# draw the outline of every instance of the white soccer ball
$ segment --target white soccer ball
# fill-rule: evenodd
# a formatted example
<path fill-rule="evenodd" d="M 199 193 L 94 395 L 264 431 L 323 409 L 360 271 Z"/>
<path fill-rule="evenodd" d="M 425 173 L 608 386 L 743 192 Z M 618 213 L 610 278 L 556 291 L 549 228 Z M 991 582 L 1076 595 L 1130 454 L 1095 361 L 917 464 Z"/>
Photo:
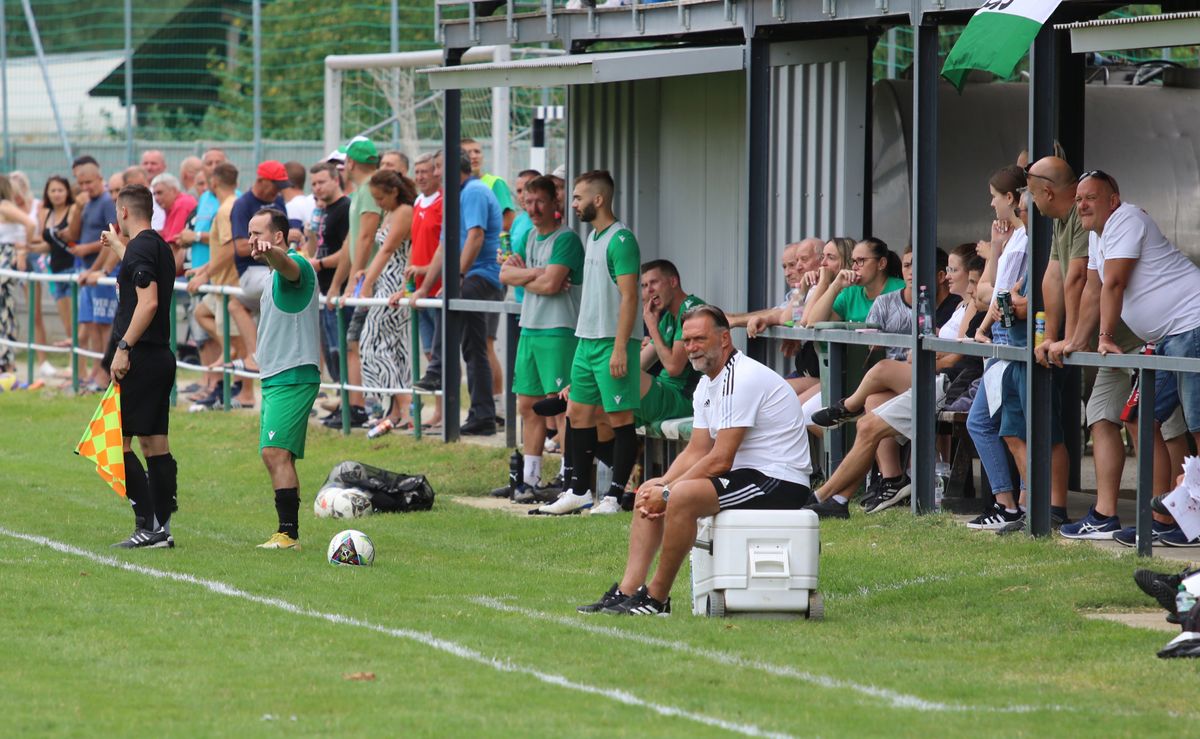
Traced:
<path fill-rule="evenodd" d="M 365 493 L 360 490 L 351 488 L 344 488 L 330 495 L 330 506 L 333 518 L 357 518 L 370 515 L 373 511 L 370 499 Z"/>
<path fill-rule="evenodd" d="M 339 565 L 370 566 L 374 559 L 374 547 L 372 541 L 365 533 L 355 530 L 345 530 L 337 534 L 332 538 L 327 551 L 327 557 L 330 564 Z"/>
<path fill-rule="evenodd" d="M 313 507 L 314 515 L 318 518 L 330 518 L 334 516 L 333 507 L 333 502 L 336 496 L 342 492 L 344 488 L 332 487 L 325 487 L 318 492 L 314 500 Z"/>

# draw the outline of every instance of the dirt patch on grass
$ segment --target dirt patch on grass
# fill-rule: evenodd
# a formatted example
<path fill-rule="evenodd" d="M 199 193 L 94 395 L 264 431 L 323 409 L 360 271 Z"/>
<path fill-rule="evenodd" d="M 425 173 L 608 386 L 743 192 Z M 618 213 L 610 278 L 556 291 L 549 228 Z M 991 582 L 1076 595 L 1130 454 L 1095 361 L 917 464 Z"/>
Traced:
<path fill-rule="evenodd" d="M 1121 612 L 1090 612 L 1082 614 L 1085 618 L 1115 622 L 1131 627 L 1178 633 L 1179 626 L 1167 623 L 1165 619 L 1165 612 L 1161 610 L 1153 611 Z"/>

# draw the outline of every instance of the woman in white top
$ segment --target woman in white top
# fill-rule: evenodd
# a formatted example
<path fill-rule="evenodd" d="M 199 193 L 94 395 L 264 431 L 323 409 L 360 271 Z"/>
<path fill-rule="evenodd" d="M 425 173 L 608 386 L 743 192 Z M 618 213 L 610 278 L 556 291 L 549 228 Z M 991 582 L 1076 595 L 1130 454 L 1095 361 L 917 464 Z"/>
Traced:
<path fill-rule="evenodd" d="M 16 205 L 24 210 L 35 224 L 32 240 L 25 243 L 26 249 L 23 260 L 18 254 L 18 269 L 29 272 L 47 272 L 46 246 L 36 226 L 40 221 L 41 200 L 33 195 L 30 182 L 27 175 L 21 171 L 14 171 L 9 174 Z M 34 318 L 34 331 L 35 343 L 43 346 L 47 344 L 47 336 L 43 317 L 42 302 L 42 283 L 35 283 L 34 288 L 35 313 Z M 53 366 L 48 363 L 45 351 L 39 349 L 36 353 L 40 375 L 48 377 L 53 376 L 56 372 Z"/>
<path fill-rule="evenodd" d="M 990 305 L 995 303 L 995 292 L 1002 290 L 1011 291 L 1014 285 L 1024 277 L 1028 239 L 1021 209 L 1021 196 L 1026 187 L 1026 176 L 1019 166 L 1011 165 L 998 170 L 988 181 L 992 207 L 996 216 L 992 226 L 991 241 L 987 249 L 985 271 L 977 289 L 976 300 Z M 1007 343 L 1006 332 L 993 329 L 993 319 L 985 317 L 974 339 L 982 342 Z"/>
<path fill-rule="evenodd" d="M 376 235 L 377 251 L 364 274 L 362 296 L 389 296 L 405 287 L 403 274 L 411 253 L 411 230 L 416 189 L 412 181 L 393 171 L 381 170 L 374 174 L 369 182 L 371 195 L 385 213 Z M 369 307 L 359 342 L 364 386 L 386 388 L 410 387 L 412 381 L 410 351 L 411 321 L 408 307 L 394 308 L 385 305 Z M 372 431 L 372 437 L 386 433 L 393 428 L 407 429 L 411 424 L 409 417 L 410 394 L 391 395 L 388 415 Z"/>
<path fill-rule="evenodd" d="M 33 242 L 34 222 L 23 209 L 16 204 L 12 185 L 8 176 L 0 175 L 0 269 L 14 270 L 24 263 L 25 245 Z M 16 305 L 17 299 L 16 292 L 20 285 L 15 279 L 0 276 L 0 337 L 13 341 L 17 339 Z M 13 361 L 13 348 L 6 345 L 0 345 L 0 371 L 13 371 L 15 367 Z"/>

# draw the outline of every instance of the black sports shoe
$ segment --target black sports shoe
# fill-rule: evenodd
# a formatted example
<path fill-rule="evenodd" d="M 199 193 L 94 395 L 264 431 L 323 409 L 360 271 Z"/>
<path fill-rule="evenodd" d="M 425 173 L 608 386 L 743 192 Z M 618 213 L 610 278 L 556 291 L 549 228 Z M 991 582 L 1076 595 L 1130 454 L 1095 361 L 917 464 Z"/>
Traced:
<path fill-rule="evenodd" d="M 815 425 L 827 428 L 836 427 L 863 414 L 863 410 L 851 411 L 846 408 L 844 399 L 835 401 L 831 406 L 814 411 L 810 421 Z"/>
<path fill-rule="evenodd" d="M 413 388 L 428 392 L 435 392 L 441 389 L 441 378 L 427 375 L 413 384 Z"/>
<path fill-rule="evenodd" d="M 507 485 L 493 489 L 489 494 L 490 497 L 501 498 L 510 498 L 513 494 L 513 490 Z"/>
<path fill-rule="evenodd" d="M 525 483 L 520 483 L 511 496 L 511 501 L 520 504 L 531 504 L 543 502 L 538 496 L 535 488 Z"/>
<path fill-rule="evenodd" d="M 1156 655 L 1160 658 L 1193 658 L 1200 657 L 1200 634 L 1192 631 L 1184 631 L 1165 645 Z"/>
<path fill-rule="evenodd" d="M 370 423 L 369 416 L 365 408 L 361 406 L 351 406 L 350 411 L 350 428 L 362 428 Z M 324 419 L 323 424 L 327 427 L 333 429 L 340 429 L 342 426 L 342 416 L 340 410 L 332 413 Z"/>
<path fill-rule="evenodd" d="M 460 428 L 461 435 L 476 436 L 492 436 L 497 432 L 495 420 L 482 421 L 477 419 L 473 419 L 463 424 Z"/>
<path fill-rule="evenodd" d="M 118 548 L 132 549 L 137 548 L 169 548 L 174 546 L 173 540 L 162 528 L 154 531 L 138 527 L 127 539 L 111 546 Z"/>
<path fill-rule="evenodd" d="M 1016 530 L 1024 529 L 1025 518 L 1022 512 L 1018 510 L 1010 513 L 1000 503 L 994 503 L 992 507 L 967 523 L 967 527 L 972 529 L 998 531 L 1006 529 L 1015 524 L 1017 525 Z"/>
<path fill-rule="evenodd" d="M 668 616 L 671 612 L 671 600 L 668 596 L 665 602 L 656 599 L 649 595 L 647 586 L 643 585 L 637 589 L 633 595 L 615 605 L 603 608 L 601 612 L 612 615 L 643 615 Z"/>
<path fill-rule="evenodd" d="M 590 614 L 599 612 L 622 603 L 631 597 L 619 590 L 619 583 L 615 583 L 595 602 L 590 604 L 578 606 L 577 612 Z"/>
<path fill-rule="evenodd" d="M 994 531 L 998 535 L 1004 535 L 1015 533 L 1025 532 L 1027 523 L 1027 513 L 1021 510 L 1021 518 L 1007 523 Z M 1064 525 L 1073 522 L 1064 513 L 1052 507 L 1051 512 L 1051 523 L 1052 529 L 1057 529 Z"/>
<path fill-rule="evenodd" d="M 873 473 L 865 491 L 864 495 L 859 501 L 860 507 L 867 509 L 872 507 L 876 501 L 882 488 L 882 477 Z"/>
<path fill-rule="evenodd" d="M 1136 584 L 1147 595 L 1155 599 L 1160 606 L 1171 613 L 1175 613 L 1178 588 L 1183 579 L 1183 575 L 1172 575 L 1159 573 L 1146 569 L 1137 569 L 1133 576 Z"/>
<path fill-rule="evenodd" d="M 866 513 L 876 513 L 887 509 L 910 498 L 912 486 L 908 476 L 899 476 L 901 477 L 883 479 L 880 490 L 872 506 L 866 509 Z"/>
<path fill-rule="evenodd" d="M 832 518 L 850 519 L 848 503 L 838 503 L 832 496 L 824 501 L 819 501 L 805 506 L 804 509 L 815 511 L 820 519 Z"/>

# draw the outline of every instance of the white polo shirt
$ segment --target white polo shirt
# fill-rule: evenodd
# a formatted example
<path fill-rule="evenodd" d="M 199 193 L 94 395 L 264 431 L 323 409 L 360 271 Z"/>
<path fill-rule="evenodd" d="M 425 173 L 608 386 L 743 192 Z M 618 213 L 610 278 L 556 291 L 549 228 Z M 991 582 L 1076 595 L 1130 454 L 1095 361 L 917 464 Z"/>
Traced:
<path fill-rule="evenodd" d="M 746 433 L 735 455 L 731 469 L 754 469 L 772 478 L 808 485 L 811 465 L 807 436 L 800 402 L 791 386 L 774 371 L 736 349 L 714 380 L 702 374 L 693 395 L 693 432 L 707 431 L 714 440 L 721 429 L 746 428 Z"/>
<path fill-rule="evenodd" d="M 1151 217 L 1138 206 L 1123 202 L 1110 216 L 1103 229 L 1103 234 L 1089 233 L 1088 270 L 1096 270 L 1103 283 L 1107 259 L 1137 259 L 1125 289 L 1120 317 L 1142 341 L 1153 342 L 1200 327 L 1200 269 L 1167 240 Z"/>

